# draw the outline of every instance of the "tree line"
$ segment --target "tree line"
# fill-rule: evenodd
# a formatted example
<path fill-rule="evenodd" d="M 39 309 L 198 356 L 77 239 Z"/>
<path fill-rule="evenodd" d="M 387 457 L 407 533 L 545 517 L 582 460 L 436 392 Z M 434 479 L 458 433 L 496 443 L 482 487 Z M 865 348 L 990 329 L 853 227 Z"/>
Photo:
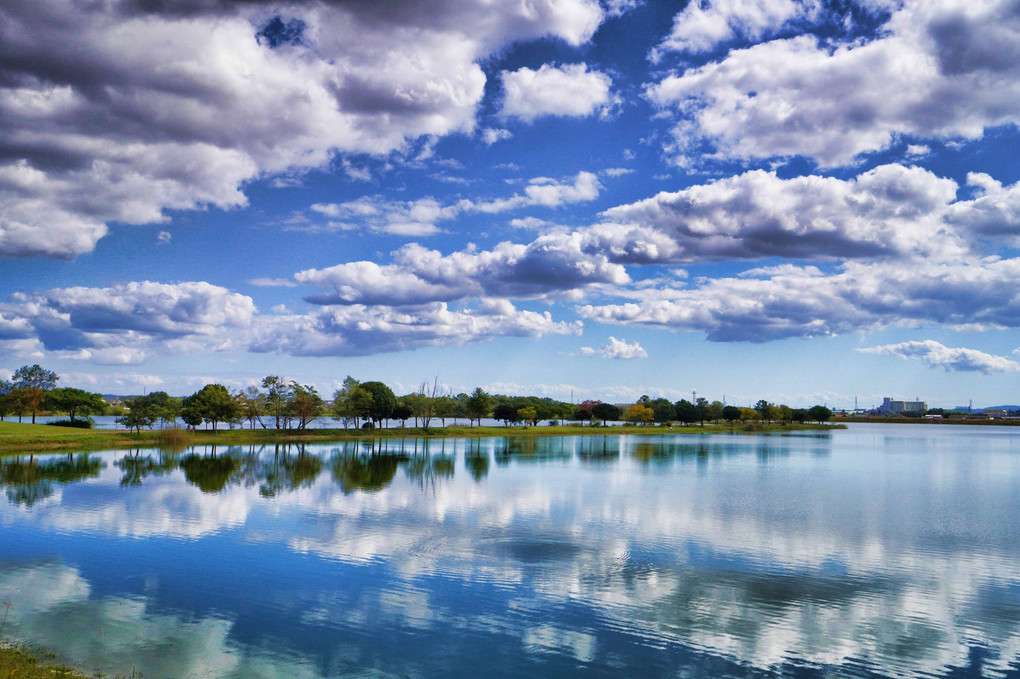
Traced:
<path fill-rule="evenodd" d="M 108 405 L 101 395 L 70 387 L 56 388 L 59 377 L 55 372 L 35 364 L 23 366 L 15 371 L 10 381 L 0 379 L 0 419 L 5 419 L 8 415 L 17 414 L 20 423 L 25 415 L 30 414 L 32 423 L 35 423 L 37 414 L 45 411 L 66 413 L 72 426 L 78 424 L 87 425 L 89 416 L 104 412 Z"/>
<path fill-rule="evenodd" d="M 260 383 L 233 393 L 223 384 L 208 384 L 193 394 L 179 399 L 161 391 L 124 399 L 127 410 L 116 422 L 129 429 L 175 426 L 179 421 L 192 428 L 204 425 L 215 430 L 222 424 L 281 429 L 305 429 L 318 418 L 330 417 L 345 428 L 373 428 L 397 420 L 402 427 L 413 420 L 415 427 L 427 431 L 438 422 L 445 426 L 448 419 L 467 419 L 472 426 L 490 418 L 511 425 L 535 426 L 544 420 L 553 423 L 568 421 L 604 425 L 620 421 L 635 424 L 690 424 L 710 422 L 826 422 L 833 414 L 825 405 L 802 410 L 760 399 L 753 408 L 742 408 L 700 398 L 675 400 L 645 396 L 624 407 L 597 400 L 586 400 L 578 405 L 546 397 L 490 394 L 478 386 L 470 393 L 452 394 L 442 389 L 437 379 L 423 381 L 416 390 L 398 397 L 389 386 L 379 381 L 360 381 L 348 376 L 328 401 L 313 387 L 276 375 L 268 375 Z M 103 413 L 108 405 L 100 395 L 73 388 L 55 388 L 59 377 L 53 372 L 36 365 L 19 367 L 10 382 L 0 380 L 0 419 L 16 412 L 20 422 L 23 415 L 31 412 L 33 424 L 38 411 L 67 412 L 70 426 L 90 426 L 89 416 Z"/>

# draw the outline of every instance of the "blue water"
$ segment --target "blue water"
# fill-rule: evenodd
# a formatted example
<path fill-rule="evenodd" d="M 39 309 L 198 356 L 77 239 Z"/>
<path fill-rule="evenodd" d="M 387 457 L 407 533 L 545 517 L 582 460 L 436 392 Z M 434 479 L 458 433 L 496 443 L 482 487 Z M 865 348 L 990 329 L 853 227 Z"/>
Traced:
<path fill-rule="evenodd" d="M 854 425 L 847 431 L 789 436 L 702 435 L 410 441 L 320 446 L 200 449 L 173 454 L 149 450 L 0 459 L 0 636 L 49 647 L 63 660 L 113 675 L 139 670 L 147 677 L 823 677 L 1020 677 L 1020 429 L 916 425 Z"/>

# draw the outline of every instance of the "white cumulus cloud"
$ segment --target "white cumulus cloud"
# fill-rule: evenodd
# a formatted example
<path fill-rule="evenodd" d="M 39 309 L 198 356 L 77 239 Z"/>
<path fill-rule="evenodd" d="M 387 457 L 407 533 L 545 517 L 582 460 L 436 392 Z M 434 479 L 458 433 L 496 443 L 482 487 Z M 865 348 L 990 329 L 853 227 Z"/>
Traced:
<path fill-rule="evenodd" d="M 627 343 L 625 339 L 620 339 L 610 336 L 606 344 L 597 349 L 590 347 L 581 347 L 581 354 L 591 356 L 597 355 L 605 358 L 618 359 L 624 359 L 647 358 L 647 353 L 638 342 Z"/>
<path fill-rule="evenodd" d="M 851 164 L 861 155 L 887 148 L 904 135 L 924 139 L 978 139 L 987 128 L 1020 123 L 1020 7 L 1011 0 L 992 0 L 976 3 L 965 0 L 907 0 L 891 11 L 891 16 L 874 39 L 833 45 L 809 34 L 732 51 L 722 60 L 670 75 L 649 87 L 646 94 L 655 105 L 678 115 L 671 150 L 681 164 L 690 162 L 707 148 L 721 157 L 740 159 L 805 156 L 826 167 Z"/>
<path fill-rule="evenodd" d="M 505 336 L 537 337 L 547 334 L 581 334 L 582 322 L 559 322 L 554 320 L 549 312 L 537 312 L 518 309 L 506 299 L 483 299 L 475 307 L 466 309 L 451 309 L 444 303 L 438 302 L 397 309 L 389 307 L 369 307 L 364 305 L 336 306 L 303 315 L 283 315 L 262 317 L 256 328 L 250 349 L 257 352 L 277 352 L 300 356 L 353 356 L 412 350 L 417 348 L 458 345 Z"/>
<path fill-rule="evenodd" d="M 659 60 L 664 52 L 684 52 L 697 53 L 709 51 L 719 44 L 741 37 L 755 42 L 767 33 L 778 29 L 793 19 L 810 19 L 818 15 L 822 5 L 816 0 L 692 0 L 675 16 L 670 34 L 653 53 L 653 59 Z"/>
<path fill-rule="evenodd" d="M 351 229 L 362 223 L 375 232 L 417 237 L 427 237 L 440 232 L 439 223 L 452 220 L 462 215 L 475 213 L 494 214 L 529 207 L 557 208 L 563 205 L 596 200 L 602 187 L 595 173 L 581 171 L 572 178 L 560 179 L 537 177 L 528 181 L 523 191 L 504 198 L 485 200 L 462 199 L 454 203 L 443 204 L 431 196 L 409 201 L 393 201 L 380 196 L 368 196 L 342 203 L 317 203 L 310 206 L 311 211 L 329 218 L 336 228 Z M 319 230 L 315 225 L 291 226 L 295 230 Z"/>
<path fill-rule="evenodd" d="M 500 116 L 517 118 L 529 122 L 543 116 L 561 116 L 582 117 L 591 115 L 611 103 L 611 78 L 604 73 L 589 70 L 586 64 L 572 64 L 560 67 L 545 64 L 536 71 L 525 67 L 513 72 L 503 71 L 501 75 L 504 92 L 504 98 L 500 112 Z"/>
<path fill-rule="evenodd" d="M 941 367 L 947 371 L 961 371 L 989 373 L 1010 372 L 1020 370 L 1020 364 L 1010 359 L 976 350 L 966 348 L 948 347 L 934 340 L 924 340 L 899 343 L 858 349 L 861 353 L 895 356 L 906 359 L 918 359 L 932 367 Z"/>
<path fill-rule="evenodd" d="M 258 3 L 154 3 L 126 0 L 89 4 L 39 0 L 0 6 L 0 203 L 0 256 L 45 256 L 69 259 L 91 250 L 113 220 L 129 224 L 165 223 L 168 210 L 245 206 L 244 182 L 277 173 L 293 181 L 294 173 L 325 166 L 336 153 L 387 154 L 405 148 L 409 140 L 474 130 L 476 111 L 484 93 L 485 75 L 478 61 L 514 42 L 554 36 L 576 46 L 590 39 L 605 14 L 595 0 L 542 0 L 533 3 L 447 2 L 329 3 L 305 0 L 274 8 Z"/>

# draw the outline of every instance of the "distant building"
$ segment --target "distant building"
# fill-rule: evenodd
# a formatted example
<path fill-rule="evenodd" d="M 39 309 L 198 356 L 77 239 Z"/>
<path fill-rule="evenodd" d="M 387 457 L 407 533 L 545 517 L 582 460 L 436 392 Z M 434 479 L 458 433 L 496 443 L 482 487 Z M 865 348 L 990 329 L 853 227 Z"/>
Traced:
<path fill-rule="evenodd" d="M 878 411 L 883 412 L 888 412 L 901 414 L 907 412 L 925 412 L 928 410 L 927 403 L 923 401 L 906 401 L 894 400 L 889 397 L 884 397 L 882 405 L 878 407 Z"/>
<path fill-rule="evenodd" d="M 985 409 L 981 412 L 984 416 L 990 419 L 1002 419 L 1007 417 L 1009 413 L 1004 409 Z"/>

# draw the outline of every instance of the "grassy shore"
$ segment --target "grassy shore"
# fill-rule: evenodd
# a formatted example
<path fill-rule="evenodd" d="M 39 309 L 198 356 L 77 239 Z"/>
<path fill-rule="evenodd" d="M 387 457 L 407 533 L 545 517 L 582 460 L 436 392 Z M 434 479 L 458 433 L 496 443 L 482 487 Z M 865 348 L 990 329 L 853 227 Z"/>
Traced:
<path fill-rule="evenodd" d="M 0 455 L 69 451 L 79 452 L 112 449 L 171 447 L 181 448 L 193 445 L 250 445 L 286 443 L 329 443 L 356 440 L 374 440 L 382 438 L 468 438 L 513 436 L 518 437 L 590 435 L 651 435 L 718 432 L 759 433 L 830 429 L 840 425 L 760 425 L 744 428 L 739 424 L 732 428 L 728 425 L 682 426 L 617 426 L 609 427 L 570 425 L 555 426 L 469 427 L 464 426 L 432 427 L 427 431 L 417 428 L 388 428 L 369 430 L 352 429 L 264 430 L 234 429 L 183 431 L 179 430 L 130 432 L 122 430 L 88 430 L 0 421 Z"/>
<path fill-rule="evenodd" d="M 66 666 L 52 663 L 53 657 L 51 653 L 8 644 L 0 639 L 0 678 L 7 679 L 87 679 L 87 675 Z"/>

